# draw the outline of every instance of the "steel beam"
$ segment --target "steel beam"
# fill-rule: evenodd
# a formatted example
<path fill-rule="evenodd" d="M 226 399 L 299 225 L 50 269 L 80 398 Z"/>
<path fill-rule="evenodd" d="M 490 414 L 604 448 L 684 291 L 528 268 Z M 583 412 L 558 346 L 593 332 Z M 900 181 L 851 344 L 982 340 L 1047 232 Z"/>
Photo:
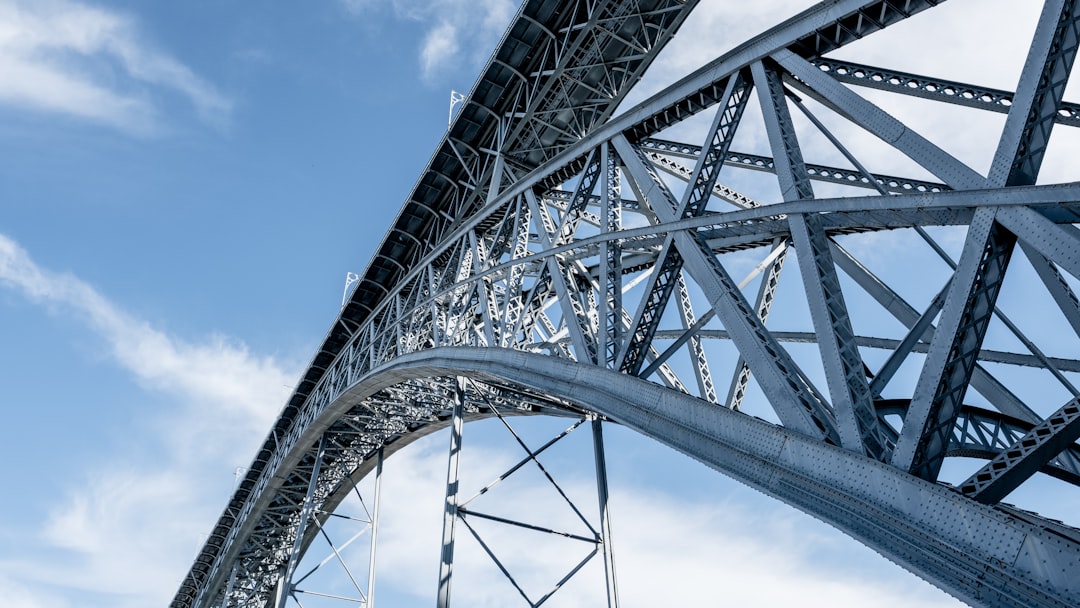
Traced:
<path fill-rule="evenodd" d="M 761 62 L 755 62 L 751 67 L 766 130 L 774 158 L 775 167 L 782 197 L 785 201 L 808 200 L 813 199 L 814 195 L 806 169 L 804 160 L 792 122 L 780 73 L 771 66 L 767 67 Z"/>
<path fill-rule="evenodd" d="M 973 218 L 959 263 L 949 287 L 949 292 L 924 366 L 914 393 L 912 406 L 894 452 L 892 464 L 928 480 L 936 480 L 955 418 L 963 401 L 1004 275 L 1014 238 L 1001 228 L 995 229 L 994 210 L 980 209 Z"/>
<path fill-rule="evenodd" d="M 1014 186 L 1035 184 L 1054 125 L 1063 100 L 1064 91 L 1080 44 L 1080 15 L 1074 0 L 1047 0 L 1044 5 L 1031 46 L 989 175 L 990 181 L 996 185 Z"/>
<path fill-rule="evenodd" d="M 984 504 L 994 504 L 1003 499 L 1023 482 L 1045 466 L 1080 437 L 1080 399 L 1072 399 L 1061 408 L 1046 418 L 1007 449 L 1002 451 L 989 462 L 959 486 L 961 492 Z"/>
<path fill-rule="evenodd" d="M 810 62 L 840 82 L 952 104 L 973 108 L 1007 114 L 1014 102 L 1014 92 L 944 79 L 932 76 L 915 74 L 831 58 L 817 58 Z M 1062 103 L 1059 111 L 1053 118 L 1058 124 L 1080 127 L 1080 104 Z"/>
<path fill-rule="evenodd" d="M 623 254 L 620 242 L 614 234 L 622 230 L 621 184 L 621 174 L 618 157 L 606 143 L 601 150 L 601 164 L 604 170 L 605 178 L 602 184 L 601 213 L 603 230 L 611 237 L 602 243 L 600 249 L 600 262 L 603 266 L 600 299 L 602 309 L 599 314 L 600 330 L 598 334 L 602 343 L 603 361 L 597 361 L 608 367 L 615 367 L 624 340 L 623 313 L 622 258 Z"/>
<path fill-rule="evenodd" d="M 789 218 L 810 310 L 823 362 L 843 447 L 879 460 L 886 456 L 887 446 L 879 428 L 870 390 L 865 373 L 865 365 L 859 353 L 831 253 L 828 238 L 804 215 L 794 215 Z"/>
<path fill-rule="evenodd" d="M 804 59 L 788 51 L 780 51 L 772 57 L 795 78 L 790 84 L 892 146 L 953 188 L 973 189 L 986 185 L 985 178 L 886 112 L 836 81 Z"/>
<path fill-rule="evenodd" d="M 752 85 L 738 73 L 727 80 L 722 98 L 706 139 L 707 151 L 701 155 L 690 179 L 692 186 L 687 188 L 682 199 L 676 203 L 674 198 L 664 204 L 674 205 L 673 214 L 681 218 L 697 217 L 704 213 L 720 170 L 746 106 Z M 631 323 L 626 344 L 618 360 L 618 368 L 636 375 L 643 365 L 645 350 L 657 328 L 683 264 L 680 252 L 667 242 L 661 252 L 656 271 L 650 279 L 646 295 Z M 624 163 L 629 162 L 624 151 L 620 151 Z"/>
<path fill-rule="evenodd" d="M 449 608 L 451 599 L 451 588 L 454 559 L 455 527 L 458 516 L 459 475 L 465 400 L 465 388 L 461 379 L 456 383 L 451 418 L 451 435 L 445 500 L 440 569 L 438 584 L 437 603 L 438 608 Z"/>
<path fill-rule="evenodd" d="M 369 541 L 369 573 L 367 591 L 367 605 L 363 608 L 375 608 L 375 592 L 377 553 L 377 540 L 381 507 L 382 495 L 381 491 L 385 448 L 380 447 L 376 456 L 377 460 L 375 476 L 373 504 L 371 514 L 371 533 Z"/>
<path fill-rule="evenodd" d="M 894 194 L 908 194 L 916 192 L 938 192 L 950 190 L 949 186 L 942 183 L 884 174 L 870 174 L 866 172 L 833 166 L 810 163 L 805 163 L 806 173 L 811 180 L 827 182 L 868 189 L 883 189 Z M 772 157 L 740 151 L 730 151 L 724 162 L 726 166 L 772 173 L 776 171 L 775 161 Z M 696 158 L 702 150 L 699 146 L 655 138 L 647 138 L 638 145 L 658 151 L 656 157 L 667 155 L 685 158 Z M 683 170 L 673 167 L 673 173 L 684 179 Z M 722 198 L 728 198 L 729 194 L 725 191 L 715 193 Z M 744 207 L 757 205 L 741 205 L 735 201 L 731 201 L 736 205 Z M 667 171 L 670 166 L 660 166 Z M 725 187 L 718 183 L 719 188 Z"/>
<path fill-rule="evenodd" d="M 685 232 L 677 232 L 673 240 L 696 283 L 701 287 L 717 315 L 732 334 L 733 339 L 785 426 L 812 437 L 824 438 L 839 444 L 836 427 L 829 407 L 782 347 L 773 339 L 742 296 L 733 280 L 719 263 L 702 237 Z M 626 164 L 628 175 L 636 184 L 658 217 L 669 222 L 676 219 L 676 207 L 669 191 L 646 166 L 640 152 L 624 138 L 617 138 L 612 142 Z"/>
<path fill-rule="evenodd" d="M 312 520 L 315 510 L 316 499 L 315 494 L 317 490 L 320 470 L 326 452 L 327 442 L 325 434 L 320 440 L 313 454 L 313 458 L 307 491 L 303 499 L 303 505 L 299 513 L 299 520 L 296 527 L 292 549 L 284 566 L 274 603 L 275 608 L 284 608 L 285 602 L 291 593 L 292 579 L 300 557 L 301 547 L 308 522 Z"/>
<path fill-rule="evenodd" d="M 944 449 L 971 377 L 1016 241 L 1016 236 L 996 221 L 996 210 L 979 210 L 975 215 L 941 315 L 941 319 L 914 395 L 912 409 L 894 453 L 893 464 L 928 480 L 936 480 L 944 458 Z M 1054 121 L 1077 50 L 1080 19 L 1073 0 L 1049 0 L 1044 7 L 1004 130 L 990 172 L 990 182 L 1000 186 L 1021 186 L 1035 183 Z"/>
<path fill-rule="evenodd" d="M 754 313 L 763 326 L 768 320 L 787 254 L 788 248 L 787 244 L 780 238 L 773 241 L 773 252 L 775 256 L 768 259 L 755 301 Z M 725 404 L 729 409 L 740 410 L 749 385 L 751 371 L 744 357 L 740 352 Z"/>
<path fill-rule="evenodd" d="M 599 505 L 601 538 L 604 560 L 607 600 L 608 608 L 618 608 L 619 604 L 618 595 L 618 588 L 614 557 L 613 541 L 606 459 L 602 429 L 602 421 L 594 416 L 591 423 L 596 472 L 597 494 Z"/>

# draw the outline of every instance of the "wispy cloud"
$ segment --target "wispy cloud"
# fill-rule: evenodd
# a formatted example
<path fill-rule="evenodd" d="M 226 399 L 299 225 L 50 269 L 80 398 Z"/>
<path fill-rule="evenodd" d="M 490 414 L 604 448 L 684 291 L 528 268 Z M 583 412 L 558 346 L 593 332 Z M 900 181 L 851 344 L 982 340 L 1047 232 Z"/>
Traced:
<path fill-rule="evenodd" d="M 355 16 L 369 18 L 389 8 L 394 19 L 419 23 L 426 31 L 417 52 L 422 79 L 433 83 L 441 74 L 455 66 L 466 65 L 465 73 L 472 74 L 490 54 L 515 12 L 517 3 L 511 0 L 395 0 L 388 5 L 370 0 L 339 0 L 344 9 Z"/>
<path fill-rule="evenodd" d="M 0 582 L 35 596 L 56 591 L 49 581 L 62 580 L 67 587 L 106 595 L 109 605 L 162 605 L 167 601 L 230 491 L 229 467 L 248 461 L 284 399 L 286 386 L 292 386 L 296 375 L 271 358 L 253 356 L 242 343 L 215 335 L 194 343 L 172 336 L 127 313 L 78 277 L 41 268 L 14 240 L 0 234 L 0 289 L 13 291 L 59 315 L 77 319 L 104 342 L 113 360 L 147 389 L 177 403 L 170 411 L 147 411 L 140 421 L 127 423 L 132 446 L 116 446 L 94 470 L 77 471 L 72 479 L 85 478 L 77 486 L 68 488 L 68 499 L 47 509 L 47 520 L 35 539 L 48 558 L 29 558 L 0 551 L 0 568 L 23 580 Z"/>
<path fill-rule="evenodd" d="M 0 575 L 0 595 L 5 598 L 5 603 L 22 608 L 66 608 L 72 604 L 55 595 L 32 590 L 23 585 L 16 582 L 7 576 Z"/>
<path fill-rule="evenodd" d="M 272 358 L 253 356 L 243 344 L 221 336 L 212 336 L 199 343 L 186 342 L 154 328 L 148 323 L 123 311 L 91 286 L 70 274 L 52 272 L 37 265 L 25 250 L 10 238 L 0 234 L 0 285 L 14 289 L 33 300 L 80 318 L 106 341 L 115 360 L 150 388 L 176 395 L 222 415 L 250 420 L 250 428 L 265 430 L 268 417 L 265 404 L 281 401 L 282 384 L 291 386 L 291 376 L 284 373 Z"/>
<path fill-rule="evenodd" d="M 68 0 L 0 0 L 0 78 L 5 84 L 0 89 L 0 103 L 43 112 L 64 114 L 138 134 L 154 133 L 162 128 L 160 110 L 154 98 L 164 90 L 182 96 L 193 105 L 201 120 L 218 127 L 227 120 L 232 107 L 232 101 L 178 60 L 142 41 L 137 22 L 126 15 Z"/>

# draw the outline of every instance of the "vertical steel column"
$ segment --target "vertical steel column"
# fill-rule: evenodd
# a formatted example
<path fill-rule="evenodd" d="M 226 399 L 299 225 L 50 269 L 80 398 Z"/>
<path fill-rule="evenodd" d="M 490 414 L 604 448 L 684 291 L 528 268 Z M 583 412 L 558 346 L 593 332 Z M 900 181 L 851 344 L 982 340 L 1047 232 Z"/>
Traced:
<path fill-rule="evenodd" d="M 609 496 L 607 479 L 606 460 L 603 441 L 601 420 L 595 414 L 591 421 L 592 427 L 596 473 L 597 492 L 601 522 L 601 531 L 608 603 L 609 608 L 618 608 L 617 579 L 616 575 L 612 542 L 612 531 L 609 508 Z"/>
<path fill-rule="evenodd" d="M 452 411 L 451 432 L 451 444 L 448 462 L 447 487 L 445 506 L 443 536 L 437 603 L 437 608 L 450 608 L 450 587 L 453 563 L 455 524 L 458 516 L 459 466 L 462 441 L 463 413 L 465 399 L 463 378 L 458 378 L 456 382 L 454 406 Z"/>
<path fill-rule="evenodd" d="M 231 570 L 229 578 L 224 591 L 221 608 L 228 608 L 229 604 L 229 599 L 234 587 L 238 564 L 234 563 L 233 567 Z"/>
<path fill-rule="evenodd" d="M 788 248 L 784 240 L 778 238 L 773 240 L 773 253 L 763 262 L 764 274 L 760 283 L 754 306 L 755 313 L 763 325 L 767 322 L 786 258 Z M 750 369 L 745 359 L 740 353 L 725 403 L 727 409 L 740 410 L 749 385 L 750 375 Z M 745 280 L 738 286 L 741 290 L 749 281 Z"/>
<path fill-rule="evenodd" d="M 381 480 L 383 471 L 384 449 L 380 447 L 377 456 L 374 499 L 371 516 L 371 528 L 369 562 L 369 573 L 366 608 L 373 608 L 374 604 L 375 576 L 375 571 L 377 551 L 377 537 L 381 504 Z"/>
<path fill-rule="evenodd" d="M 312 469 L 309 485 L 301 510 L 292 549 L 277 590 L 274 606 L 278 608 L 283 608 L 287 596 L 290 590 L 291 580 L 299 559 L 299 555 L 308 521 L 313 516 L 313 496 L 316 489 L 321 467 L 321 463 L 324 457 L 326 448 L 326 437 L 324 433 L 320 439 Z"/>
<path fill-rule="evenodd" d="M 614 369 L 622 345 L 623 327 L 622 245 L 620 241 L 610 237 L 600 243 L 600 262 L 604 268 L 604 273 L 598 273 L 601 283 L 601 311 L 598 319 L 600 326 L 598 337 L 601 342 L 597 361 L 599 365 Z M 601 145 L 601 166 L 606 178 L 601 183 L 601 229 L 609 234 L 622 230 L 621 175 L 618 156 L 612 151 L 608 143 Z"/>

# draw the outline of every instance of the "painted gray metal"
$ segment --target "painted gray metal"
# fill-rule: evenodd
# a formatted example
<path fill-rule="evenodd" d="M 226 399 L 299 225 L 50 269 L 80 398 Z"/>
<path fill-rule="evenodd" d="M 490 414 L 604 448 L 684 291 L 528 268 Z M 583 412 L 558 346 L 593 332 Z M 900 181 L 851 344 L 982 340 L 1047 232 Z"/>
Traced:
<path fill-rule="evenodd" d="M 1013 103 L 1013 92 L 972 84 L 962 83 L 945 79 L 870 66 L 853 62 L 828 58 L 820 58 L 811 62 L 840 82 L 861 86 L 984 110 L 1007 114 Z M 1063 103 L 1053 117 L 1057 123 L 1080 127 L 1080 105 L 1072 103 Z"/>
<path fill-rule="evenodd" d="M 892 463 L 926 479 L 936 480 L 944 458 L 945 444 L 965 395 L 980 347 L 986 334 L 1016 242 L 1016 235 L 996 222 L 996 210 L 979 210 L 973 219 L 959 264 L 941 314 L 943 323 L 939 326 L 913 398 L 913 415 L 907 419 Z M 1069 0 L 1052 0 L 1045 3 L 1034 37 L 988 178 L 994 186 L 1034 185 L 1045 156 L 1051 133 L 1078 48 L 1079 5 Z"/>
<path fill-rule="evenodd" d="M 1080 602 L 1080 580 L 1068 573 L 1080 565 L 1080 543 L 971 500 L 947 488 L 924 481 L 885 464 L 819 442 L 798 433 L 670 391 L 662 387 L 594 366 L 518 351 L 459 347 L 428 350 L 403 356 L 360 378 L 329 405 L 323 416 L 332 417 L 404 378 L 445 377 L 462 374 L 496 386 L 510 386 L 527 394 L 545 394 L 557 399 L 583 401 L 604 416 L 656 439 L 766 493 L 802 509 L 809 509 L 897 562 L 905 563 L 939 586 L 973 605 L 1014 606 L 1070 606 Z"/>
<path fill-rule="evenodd" d="M 1006 97 L 1011 105 L 992 168 L 985 177 L 844 84 L 855 78 L 933 98 L 958 83 L 832 61 L 827 53 L 940 3 L 914 0 L 826 1 L 750 40 L 616 118 L 612 112 L 695 5 L 675 0 L 526 1 L 329 333 L 176 594 L 173 607 L 262 605 L 287 592 L 288 574 L 324 519 L 379 461 L 436 429 L 494 414 L 596 416 L 630 427 L 835 526 L 963 601 L 986 606 L 1080 606 L 1080 531 L 999 502 L 1036 473 L 1080 485 L 1080 415 L 1069 375 L 1080 371 L 1080 360 L 1048 354 L 996 308 L 997 292 L 1007 277 L 1014 243 L 1019 243 L 1070 332 L 1080 333 L 1080 302 L 1064 275 L 1080 276 L 1080 184 L 1035 185 L 1052 127 L 1072 127 L 1062 95 L 1078 44 L 1074 1 L 1047 0 L 1017 92 L 982 91 L 993 99 L 964 105 L 999 112 Z M 929 303 L 918 309 L 838 242 L 844 235 L 887 231 L 917 234 L 951 269 Z M 810 99 L 911 159 L 941 182 L 868 172 L 857 146 L 845 147 L 798 97 Z M 766 326 L 786 257 L 795 254 L 814 331 L 775 331 Z M 1065 404 L 1026 403 L 996 372 L 1002 364 L 1044 370 L 1074 397 Z M 898 336 L 855 334 L 846 289 L 855 289 L 907 329 Z M 742 112 L 755 88 L 772 158 L 730 151 L 736 132 L 750 117 Z M 855 169 L 806 162 L 792 103 Z M 756 200 L 732 188 L 722 177 L 745 169 L 774 172 L 783 200 Z M 739 355 L 725 399 L 720 402 L 707 352 L 717 344 L 730 345 Z M 986 458 L 987 465 L 956 489 L 937 482 L 941 462 L 952 457 Z M 965 227 L 968 242 L 956 263 L 923 228 L 931 226 Z M 1024 347 L 1015 352 L 981 348 L 989 321 L 1000 321 Z M 827 392 L 784 345 L 815 342 Z M 773 424 L 740 413 L 754 382 L 781 423 Z M 847 184 L 876 195 L 815 199 L 811 180 Z M 682 142 L 664 130 L 704 111 L 713 117 Z M 922 366 L 915 391 L 897 388 L 896 372 L 904 362 Z M 755 269 L 738 282 L 728 261 L 731 252 L 752 257 Z M 863 360 L 864 348 L 886 348 L 891 355 L 875 373 Z M 452 555 L 444 555 L 441 603 L 448 605 Z M 970 387 L 997 411 L 975 408 L 964 401 Z M 756 279 L 756 299 L 742 292 Z M 618 592 L 609 569 L 608 597 Z"/>

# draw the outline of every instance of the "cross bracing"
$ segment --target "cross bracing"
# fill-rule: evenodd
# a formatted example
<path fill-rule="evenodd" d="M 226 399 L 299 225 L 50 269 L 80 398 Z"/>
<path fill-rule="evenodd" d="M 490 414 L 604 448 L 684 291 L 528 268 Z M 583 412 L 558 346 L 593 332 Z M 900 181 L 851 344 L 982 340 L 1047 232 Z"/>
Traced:
<path fill-rule="evenodd" d="M 828 54 L 932 8 L 942 2 L 840 0 L 817 5 L 724 54 L 645 101 L 616 115 L 616 108 L 693 8 L 694 2 L 525 2 L 439 147 L 186 578 L 173 606 L 262 605 L 286 592 L 296 561 L 356 481 L 419 436 L 477 417 L 536 414 L 592 417 L 626 425 L 831 524 L 953 595 L 976 605 L 1063 606 L 1080 604 L 1080 534 L 1067 525 L 1001 502 L 1033 476 L 1045 474 L 1070 488 L 1080 482 L 1079 362 L 1068 350 L 1028 335 L 1033 323 L 1026 309 L 1006 308 L 1012 278 L 1027 272 L 1062 335 L 1079 336 L 1080 185 L 1042 183 L 1039 171 L 1054 156 L 1053 133 L 1076 126 L 1065 92 L 1078 44 L 1075 2 L 1048 0 L 1042 8 L 1015 91 L 994 89 L 833 59 Z M 858 91 L 862 85 L 972 110 L 1006 114 L 988 170 L 977 169 L 945 146 L 949 133 L 921 133 Z M 906 239 L 899 264 L 874 266 L 856 240 L 892 236 Z M 866 141 L 884 142 L 902 162 L 890 165 L 863 150 Z M 920 264 L 920 286 L 894 272 L 906 255 Z M 764 146 L 739 153 L 740 134 L 755 130 Z M 810 321 L 795 331 L 778 324 L 794 309 Z M 962 476 L 949 478 L 942 465 L 975 459 Z M 1039 371 L 1038 392 L 1013 369 Z"/>

